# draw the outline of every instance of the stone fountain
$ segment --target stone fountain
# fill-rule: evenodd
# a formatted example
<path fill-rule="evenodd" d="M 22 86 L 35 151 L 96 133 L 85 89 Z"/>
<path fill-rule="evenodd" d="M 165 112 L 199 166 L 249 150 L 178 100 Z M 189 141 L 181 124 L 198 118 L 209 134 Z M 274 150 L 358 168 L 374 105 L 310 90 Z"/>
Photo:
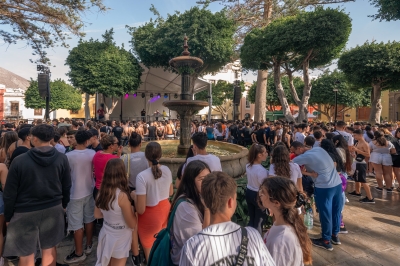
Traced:
<path fill-rule="evenodd" d="M 180 100 L 165 101 L 163 105 L 168 108 L 177 112 L 180 118 L 180 142 L 177 149 L 178 154 L 186 155 L 191 145 L 191 140 L 190 129 L 192 116 L 205 107 L 208 106 L 208 102 L 193 100 L 193 93 L 192 75 L 196 74 L 199 69 L 203 66 L 203 61 L 199 58 L 190 56 L 190 52 L 188 50 L 187 36 L 185 35 L 182 55 L 174 58 L 169 61 L 170 66 L 176 70 L 177 72 L 181 74 L 181 89 Z"/>

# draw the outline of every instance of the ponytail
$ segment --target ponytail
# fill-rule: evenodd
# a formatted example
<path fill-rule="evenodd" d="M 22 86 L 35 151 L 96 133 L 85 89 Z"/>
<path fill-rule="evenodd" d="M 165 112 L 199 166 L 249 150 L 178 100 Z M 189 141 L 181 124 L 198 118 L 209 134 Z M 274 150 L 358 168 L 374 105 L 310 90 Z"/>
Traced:
<path fill-rule="evenodd" d="M 160 178 L 162 175 L 162 171 L 158 165 L 159 164 L 158 160 L 161 158 L 162 154 L 162 150 L 160 144 L 156 142 L 151 142 L 147 144 L 145 151 L 145 155 L 146 159 L 152 163 L 151 169 L 154 177 L 156 179 Z"/>

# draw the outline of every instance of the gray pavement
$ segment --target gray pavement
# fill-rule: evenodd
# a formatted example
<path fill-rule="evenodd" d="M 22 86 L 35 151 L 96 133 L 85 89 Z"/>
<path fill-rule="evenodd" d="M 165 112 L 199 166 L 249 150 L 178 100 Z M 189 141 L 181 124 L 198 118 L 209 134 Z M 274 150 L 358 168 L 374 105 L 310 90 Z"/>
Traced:
<path fill-rule="evenodd" d="M 375 179 L 369 178 L 371 189 L 377 204 L 362 204 L 357 201 L 360 198 L 348 196 L 350 202 L 346 204 L 344 212 L 344 221 L 349 232 L 348 234 L 341 234 L 340 239 L 343 245 L 335 246 L 332 252 L 313 247 L 313 266 L 320 266 L 334 265 L 347 266 L 354 266 L 365 265 L 370 266 L 380 265 L 391 266 L 400 265 L 400 193 L 385 194 L 377 191 L 373 188 L 376 184 Z M 71 236 L 64 239 L 58 246 L 58 256 L 57 261 L 63 263 L 63 258 L 73 250 L 73 239 Z M 94 244 L 93 251 L 83 263 L 73 265 L 95 265 L 96 259 L 96 255 L 97 237 L 94 237 Z M 318 217 L 314 217 L 314 228 L 309 231 L 310 237 L 319 237 L 320 228 Z M 349 182 L 347 191 L 354 191 L 354 182 Z M 17 265 L 17 262 L 10 262 L 5 265 Z M 127 265 L 132 265 L 128 259 Z M 361 194 L 365 195 L 363 189 Z"/>

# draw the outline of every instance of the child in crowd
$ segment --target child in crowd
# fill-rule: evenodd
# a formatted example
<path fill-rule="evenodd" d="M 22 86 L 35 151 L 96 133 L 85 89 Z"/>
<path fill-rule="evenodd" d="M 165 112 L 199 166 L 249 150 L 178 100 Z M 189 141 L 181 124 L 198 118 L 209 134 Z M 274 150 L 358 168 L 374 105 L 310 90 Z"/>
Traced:
<path fill-rule="evenodd" d="M 137 221 L 132 206 L 132 202 L 129 191 L 125 168 L 123 161 L 118 158 L 109 160 L 106 165 L 102 182 L 99 192 L 96 199 L 96 205 L 94 214 L 97 219 L 103 218 L 104 222 L 98 238 L 97 255 L 97 259 L 96 266 L 108 266 L 125 265 L 131 248 L 132 234 L 132 230 L 136 227 Z"/>

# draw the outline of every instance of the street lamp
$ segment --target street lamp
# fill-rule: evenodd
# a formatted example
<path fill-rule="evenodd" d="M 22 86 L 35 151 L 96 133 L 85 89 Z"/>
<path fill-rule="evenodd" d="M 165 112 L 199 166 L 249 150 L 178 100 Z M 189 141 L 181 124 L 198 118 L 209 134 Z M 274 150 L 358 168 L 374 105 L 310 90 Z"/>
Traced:
<path fill-rule="evenodd" d="M 240 103 L 241 94 L 241 90 L 239 76 L 239 72 L 241 71 L 241 67 L 240 60 L 236 60 L 233 64 L 232 66 L 232 70 L 235 74 L 234 90 L 233 105 L 234 103 L 233 112 L 233 119 L 234 121 L 238 120 L 238 116 L 237 118 L 238 112 L 237 113 L 238 106 Z"/>
<path fill-rule="evenodd" d="M 338 87 L 339 87 L 341 82 L 337 79 L 335 82 L 333 91 L 335 94 L 335 109 L 334 120 L 336 126 L 337 118 L 337 95 L 339 90 Z"/>

